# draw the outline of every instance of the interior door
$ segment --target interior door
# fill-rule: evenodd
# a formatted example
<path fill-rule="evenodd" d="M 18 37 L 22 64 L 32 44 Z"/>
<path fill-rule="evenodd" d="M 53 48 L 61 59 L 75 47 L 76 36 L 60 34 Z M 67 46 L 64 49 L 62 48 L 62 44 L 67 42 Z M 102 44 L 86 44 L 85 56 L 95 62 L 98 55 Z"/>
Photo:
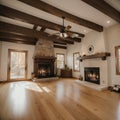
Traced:
<path fill-rule="evenodd" d="M 9 49 L 8 52 L 9 53 L 8 56 L 9 54 L 8 58 L 9 56 L 8 61 L 9 59 L 8 66 L 8 80 L 22 80 L 27 79 L 27 51 L 22 51 Z"/>

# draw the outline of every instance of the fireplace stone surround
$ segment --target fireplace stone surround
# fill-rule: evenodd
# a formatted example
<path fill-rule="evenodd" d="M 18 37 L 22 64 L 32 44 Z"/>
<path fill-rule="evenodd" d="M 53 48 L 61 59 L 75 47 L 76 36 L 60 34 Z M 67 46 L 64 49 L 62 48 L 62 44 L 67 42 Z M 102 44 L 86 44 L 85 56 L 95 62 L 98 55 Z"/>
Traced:
<path fill-rule="evenodd" d="M 34 60 L 34 73 L 33 71 L 35 78 L 49 78 L 54 77 L 54 63 L 56 59 L 56 57 L 54 55 L 54 50 L 53 43 L 54 42 L 43 39 L 39 39 L 36 44 L 36 45 L 33 58 Z"/>

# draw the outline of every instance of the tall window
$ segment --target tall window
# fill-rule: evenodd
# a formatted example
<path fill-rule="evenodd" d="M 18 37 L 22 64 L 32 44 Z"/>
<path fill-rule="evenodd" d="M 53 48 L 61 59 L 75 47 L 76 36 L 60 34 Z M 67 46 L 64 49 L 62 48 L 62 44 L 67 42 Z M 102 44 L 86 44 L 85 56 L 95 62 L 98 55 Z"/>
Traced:
<path fill-rule="evenodd" d="M 57 58 L 57 68 L 61 69 L 64 68 L 65 62 L 65 55 L 61 53 L 58 53 L 56 54 Z"/>
<path fill-rule="evenodd" d="M 120 75 L 120 46 L 116 46 L 118 47 L 115 47 L 115 51 L 116 61 L 116 74 L 119 75 Z"/>
<path fill-rule="evenodd" d="M 74 54 L 73 52 L 73 70 L 76 71 L 80 71 L 80 62 L 78 58 L 79 56 L 79 52 L 75 52 Z"/>

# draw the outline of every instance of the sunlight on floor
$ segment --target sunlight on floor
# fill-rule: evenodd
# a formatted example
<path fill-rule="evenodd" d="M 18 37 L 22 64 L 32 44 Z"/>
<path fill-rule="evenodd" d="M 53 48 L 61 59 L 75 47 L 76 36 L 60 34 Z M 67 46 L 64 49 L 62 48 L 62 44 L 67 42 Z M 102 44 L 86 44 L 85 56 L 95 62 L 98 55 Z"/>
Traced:
<path fill-rule="evenodd" d="M 71 97 L 72 93 L 73 95 L 72 97 L 75 102 L 77 102 L 78 101 L 80 92 L 78 91 L 78 87 L 77 89 L 74 85 L 70 86 L 68 83 L 68 85 L 62 84 L 64 83 L 61 83 L 57 84 L 56 88 L 57 86 L 56 91 L 56 97 L 59 102 L 63 100 L 64 96 L 67 96 L 68 98 Z M 74 94 L 73 93 L 74 91 Z"/>
<path fill-rule="evenodd" d="M 10 92 L 10 101 L 12 104 L 12 108 L 14 112 L 14 113 L 19 114 L 19 115 L 24 113 L 25 112 L 26 104 L 26 94 L 25 89 L 21 89 L 21 86 L 20 88 L 18 84 L 11 84 L 10 88 L 11 87 L 12 88 Z"/>
<path fill-rule="evenodd" d="M 50 91 L 50 89 L 49 88 L 45 86 L 41 87 L 35 83 L 25 82 L 24 83 L 20 84 L 22 83 L 12 83 L 10 87 L 12 88 L 16 86 L 20 88 L 21 91 L 21 88 L 34 91 L 40 92 L 42 92 L 40 93 L 45 92 L 49 93 Z"/>
<path fill-rule="evenodd" d="M 57 89 L 56 93 L 57 91 L 56 96 L 58 101 L 61 101 L 64 95 L 64 85 L 62 84 L 57 84 Z"/>
<path fill-rule="evenodd" d="M 43 90 L 48 93 L 50 92 L 50 89 L 47 87 L 42 87 Z"/>
<path fill-rule="evenodd" d="M 118 110 L 117 114 L 118 120 L 120 120 L 120 101 L 118 105 L 118 109 L 117 112 Z"/>

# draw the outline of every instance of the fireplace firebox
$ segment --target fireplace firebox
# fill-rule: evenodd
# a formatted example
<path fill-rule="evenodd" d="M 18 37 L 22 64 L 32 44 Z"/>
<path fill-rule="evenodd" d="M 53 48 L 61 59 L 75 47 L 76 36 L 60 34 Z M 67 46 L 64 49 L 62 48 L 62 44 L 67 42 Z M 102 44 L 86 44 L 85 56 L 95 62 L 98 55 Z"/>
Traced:
<path fill-rule="evenodd" d="M 35 77 L 39 78 L 43 78 L 54 77 L 54 63 L 56 58 L 54 57 L 50 57 L 42 56 L 44 57 L 34 58 L 34 71 Z"/>
<path fill-rule="evenodd" d="M 97 84 L 100 84 L 100 72 L 99 67 L 85 67 L 84 69 L 85 81 Z"/>

